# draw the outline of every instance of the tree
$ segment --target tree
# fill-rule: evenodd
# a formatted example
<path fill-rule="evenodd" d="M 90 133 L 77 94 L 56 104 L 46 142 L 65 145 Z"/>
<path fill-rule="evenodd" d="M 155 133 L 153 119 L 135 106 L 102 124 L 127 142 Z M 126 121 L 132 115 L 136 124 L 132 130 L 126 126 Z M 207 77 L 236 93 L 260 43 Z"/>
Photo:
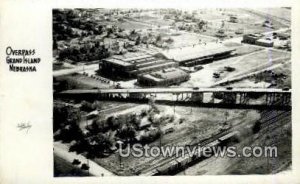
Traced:
<path fill-rule="evenodd" d="M 158 35 L 156 38 L 156 42 L 160 42 L 162 39 L 161 35 Z"/>
<path fill-rule="evenodd" d="M 260 121 L 256 121 L 252 129 L 252 130 L 254 134 L 259 132 L 261 128 L 261 122 Z"/>
<path fill-rule="evenodd" d="M 135 35 L 136 34 L 136 30 L 134 28 L 130 33 L 130 35 Z"/>
<path fill-rule="evenodd" d="M 168 43 L 173 43 L 175 41 L 170 37 L 165 41 Z"/>
<path fill-rule="evenodd" d="M 80 114 L 79 110 L 73 109 L 71 107 L 63 105 L 55 105 L 53 111 L 53 129 L 55 133 L 58 129 L 64 128 L 67 125 L 74 124 L 78 123 L 80 119 Z"/>
<path fill-rule="evenodd" d="M 71 145 L 69 149 L 70 152 L 75 152 L 79 154 L 84 152 L 87 151 L 88 145 L 88 141 L 87 143 L 86 139 L 83 138 L 83 139 L 78 140 L 74 143 L 76 144 Z"/>
<path fill-rule="evenodd" d="M 66 142 L 68 143 L 74 140 L 76 141 L 78 140 L 82 140 L 84 136 L 82 132 L 77 123 L 72 123 L 67 125 L 62 129 L 60 134 L 59 134 L 57 138 L 60 140 L 64 141 L 62 142 Z"/>
<path fill-rule="evenodd" d="M 107 30 L 107 37 L 108 37 L 113 33 L 113 29 L 111 28 L 107 28 L 106 32 Z"/>
<path fill-rule="evenodd" d="M 98 34 L 102 34 L 104 29 L 105 28 L 101 25 L 99 25 L 98 28 Z"/>
<path fill-rule="evenodd" d="M 206 22 L 204 20 L 200 20 L 198 24 L 198 27 L 201 31 L 204 27 L 205 24 L 206 26 Z"/>
<path fill-rule="evenodd" d="M 136 114 L 132 113 L 133 114 L 129 114 L 128 117 L 128 122 L 136 128 L 134 129 L 138 128 L 139 122 L 137 118 Z"/>
<path fill-rule="evenodd" d="M 100 156 L 104 156 L 102 155 L 106 152 L 109 152 L 112 145 L 112 143 L 110 139 L 109 138 L 108 134 L 99 133 L 96 135 L 92 136 L 88 138 L 89 146 L 89 155 L 93 157 L 93 156 L 97 157 Z"/>
<path fill-rule="evenodd" d="M 85 170 L 89 170 L 89 166 L 88 165 L 84 163 L 83 165 L 82 163 L 81 169 Z"/>
<path fill-rule="evenodd" d="M 93 135 L 94 135 L 100 132 L 100 129 L 98 124 L 97 121 L 93 121 L 91 124 L 86 126 L 86 128 L 92 136 Z"/>
<path fill-rule="evenodd" d="M 136 133 L 136 129 L 131 125 L 127 123 L 124 123 L 117 131 L 117 135 L 119 138 L 124 140 L 124 142 L 131 142 L 135 139 Z"/>
<path fill-rule="evenodd" d="M 135 45 L 139 45 L 141 43 L 141 39 L 140 36 L 138 36 L 135 42 Z"/>
<path fill-rule="evenodd" d="M 53 49 L 57 49 L 58 47 L 56 39 L 54 39 L 53 42 Z"/>
<path fill-rule="evenodd" d="M 88 102 L 84 100 L 84 101 L 81 102 L 81 110 L 84 111 L 88 112 L 91 111 L 95 110 L 95 109 L 92 104 L 93 103 Z"/>
<path fill-rule="evenodd" d="M 74 11 L 75 10 L 68 10 L 66 16 L 67 14 L 67 19 L 72 19 L 76 17 L 76 15 Z"/>

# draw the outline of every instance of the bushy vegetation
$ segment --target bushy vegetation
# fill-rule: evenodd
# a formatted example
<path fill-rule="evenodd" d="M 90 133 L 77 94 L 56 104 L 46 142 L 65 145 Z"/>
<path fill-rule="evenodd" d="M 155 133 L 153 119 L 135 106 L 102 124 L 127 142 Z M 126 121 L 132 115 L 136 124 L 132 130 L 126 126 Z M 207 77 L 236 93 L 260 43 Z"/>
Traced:
<path fill-rule="evenodd" d="M 53 30 L 54 34 L 53 35 L 56 41 L 57 40 L 66 40 L 72 38 L 83 36 L 87 36 L 97 34 L 102 34 L 103 30 L 103 26 L 101 25 L 97 25 L 96 22 L 91 21 L 87 21 L 79 17 L 79 10 L 64 10 L 54 9 L 53 12 Z M 75 28 L 81 30 L 79 31 L 75 31 L 74 27 Z"/>
<path fill-rule="evenodd" d="M 105 31 L 108 36 L 112 32 L 112 28 L 106 30 L 103 25 L 99 25 L 93 21 L 88 21 L 85 19 L 83 19 L 79 16 L 81 15 L 79 10 L 61 10 L 55 9 L 57 10 L 53 10 L 53 49 L 58 49 L 58 41 L 64 41 L 69 40 L 74 38 L 78 38 L 80 40 L 87 37 L 91 36 L 100 35 Z M 104 47 L 100 40 L 91 39 L 88 43 L 77 45 L 72 45 L 62 49 L 63 48 L 59 49 L 58 55 L 58 59 L 61 60 L 69 59 L 75 62 L 84 61 L 92 61 L 97 60 L 108 57 L 110 55 L 108 49 Z"/>
<path fill-rule="evenodd" d="M 76 62 L 85 61 L 89 61 L 100 60 L 100 59 L 108 57 L 110 54 L 107 48 L 104 47 L 104 45 L 99 45 L 98 41 L 96 44 L 86 44 L 81 47 L 71 47 L 64 49 L 59 52 L 59 59 L 62 60 L 69 59 Z"/>
<path fill-rule="evenodd" d="M 80 114 L 79 110 L 73 108 L 69 106 L 67 106 L 60 104 L 55 104 L 53 111 L 53 131 L 55 132 L 60 129 L 65 128 L 68 126 L 75 124 L 78 122 L 80 118 Z M 67 128 L 71 128 L 73 127 L 69 127 Z M 75 126 L 77 125 L 73 125 Z"/>
<path fill-rule="evenodd" d="M 81 107 L 75 110 L 71 107 L 60 105 L 56 105 L 54 109 L 54 122 L 55 140 L 70 143 L 70 151 L 74 151 L 78 153 L 86 153 L 89 158 L 104 157 L 114 152 L 118 146 L 117 141 L 122 142 L 125 147 L 136 143 L 147 144 L 152 142 L 159 138 L 162 133 L 160 127 L 164 124 L 173 122 L 175 118 L 174 115 L 166 114 L 162 113 L 152 104 L 149 109 L 143 109 L 138 113 L 122 114 L 115 116 L 110 116 L 105 118 L 101 117 L 96 117 L 90 124 L 85 127 L 84 131 L 79 127 L 79 123 L 83 120 L 80 119 L 80 113 L 85 111 L 87 113 L 97 109 L 101 109 L 101 104 L 98 102 L 93 102 L 81 101 Z"/>

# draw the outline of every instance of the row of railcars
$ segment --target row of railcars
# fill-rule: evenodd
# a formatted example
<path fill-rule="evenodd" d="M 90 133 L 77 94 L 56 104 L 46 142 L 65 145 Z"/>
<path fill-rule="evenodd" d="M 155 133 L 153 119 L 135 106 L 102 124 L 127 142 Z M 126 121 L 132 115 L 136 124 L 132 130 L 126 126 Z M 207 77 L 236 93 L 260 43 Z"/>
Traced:
<path fill-rule="evenodd" d="M 173 161 L 168 162 L 168 163 L 158 167 L 148 172 L 143 174 L 145 176 L 166 175 L 171 175 L 175 174 L 184 169 L 200 161 L 205 159 L 205 158 L 202 153 L 198 154 L 199 153 L 194 153 L 192 156 L 188 154 L 184 154 L 184 155 L 172 160 Z M 223 146 L 227 144 L 231 140 L 235 139 L 238 131 L 234 131 L 222 136 L 215 140 L 209 143 L 202 147 L 211 148 L 219 146 Z"/>

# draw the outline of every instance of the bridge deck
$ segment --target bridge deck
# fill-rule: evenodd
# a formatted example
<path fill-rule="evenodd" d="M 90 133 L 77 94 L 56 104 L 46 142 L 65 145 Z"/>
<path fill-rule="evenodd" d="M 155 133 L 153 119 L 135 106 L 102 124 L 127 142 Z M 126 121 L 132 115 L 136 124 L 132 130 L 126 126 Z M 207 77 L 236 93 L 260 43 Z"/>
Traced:
<path fill-rule="evenodd" d="M 235 88 L 231 89 L 223 88 L 201 88 L 197 89 L 191 88 L 131 88 L 127 89 L 78 89 L 62 91 L 61 94 L 96 94 L 103 93 L 101 94 L 110 93 L 118 93 L 116 94 L 123 93 L 188 93 L 207 92 L 205 93 L 214 92 L 224 92 L 241 93 L 245 92 L 254 93 L 291 93 L 291 91 L 290 90 L 286 90 L 270 88 Z"/>

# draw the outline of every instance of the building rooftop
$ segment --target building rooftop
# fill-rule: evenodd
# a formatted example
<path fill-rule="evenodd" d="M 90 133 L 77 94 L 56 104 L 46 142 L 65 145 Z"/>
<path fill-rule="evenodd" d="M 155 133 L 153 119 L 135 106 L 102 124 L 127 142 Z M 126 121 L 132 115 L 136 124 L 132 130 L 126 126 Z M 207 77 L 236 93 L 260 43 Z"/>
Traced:
<path fill-rule="evenodd" d="M 123 55 L 119 55 L 113 56 L 111 57 L 117 59 L 127 62 L 131 62 L 132 61 L 148 58 L 153 56 L 150 55 L 145 53 L 141 53 L 139 52 L 137 53 L 127 53 Z"/>
<path fill-rule="evenodd" d="M 250 37 L 259 38 L 263 37 L 263 35 L 259 33 L 252 33 L 250 34 L 244 35 Z"/>
<path fill-rule="evenodd" d="M 182 70 L 175 68 L 168 68 L 170 69 L 166 69 L 150 73 L 150 74 L 143 75 L 144 78 L 147 78 L 157 82 L 162 80 L 178 78 L 179 77 L 183 77 L 189 74 L 187 74 L 187 73 Z"/>
<path fill-rule="evenodd" d="M 113 58 L 109 58 L 104 60 L 107 61 L 111 63 L 113 63 L 117 65 L 126 66 L 131 66 L 132 64 L 119 59 Z"/>
<path fill-rule="evenodd" d="M 153 57 L 151 55 L 143 53 L 127 53 L 123 55 L 116 55 L 104 60 L 115 64 L 117 65 L 126 66 L 130 66 L 136 64 L 140 62 L 144 62 L 148 60 L 153 59 Z"/>
<path fill-rule="evenodd" d="M 186 61 L 188 60 L 201 58 L 205 57 L 209 57 L 217 54 L 221 54 L 226 52 L 230 52 L 236 50 L 233 48 L 229 48 L 225 46 L 218 44 L 208 44 L 206 45 L 197 45 L 193 47 L 189 47 L 179 48 L 174 49 L 163 52 L 163 55 L 169 59 L 174 59 L 174 60 L 179 62 L 182 61 Z"/>
<path fill-rule="evenodd" d="M 258 39 L 257 42 L 262 43 L 270 44 L 275 43 L 271 40 L 266 39 L 264 38 L 260 38 L 262 39 Z"/>

